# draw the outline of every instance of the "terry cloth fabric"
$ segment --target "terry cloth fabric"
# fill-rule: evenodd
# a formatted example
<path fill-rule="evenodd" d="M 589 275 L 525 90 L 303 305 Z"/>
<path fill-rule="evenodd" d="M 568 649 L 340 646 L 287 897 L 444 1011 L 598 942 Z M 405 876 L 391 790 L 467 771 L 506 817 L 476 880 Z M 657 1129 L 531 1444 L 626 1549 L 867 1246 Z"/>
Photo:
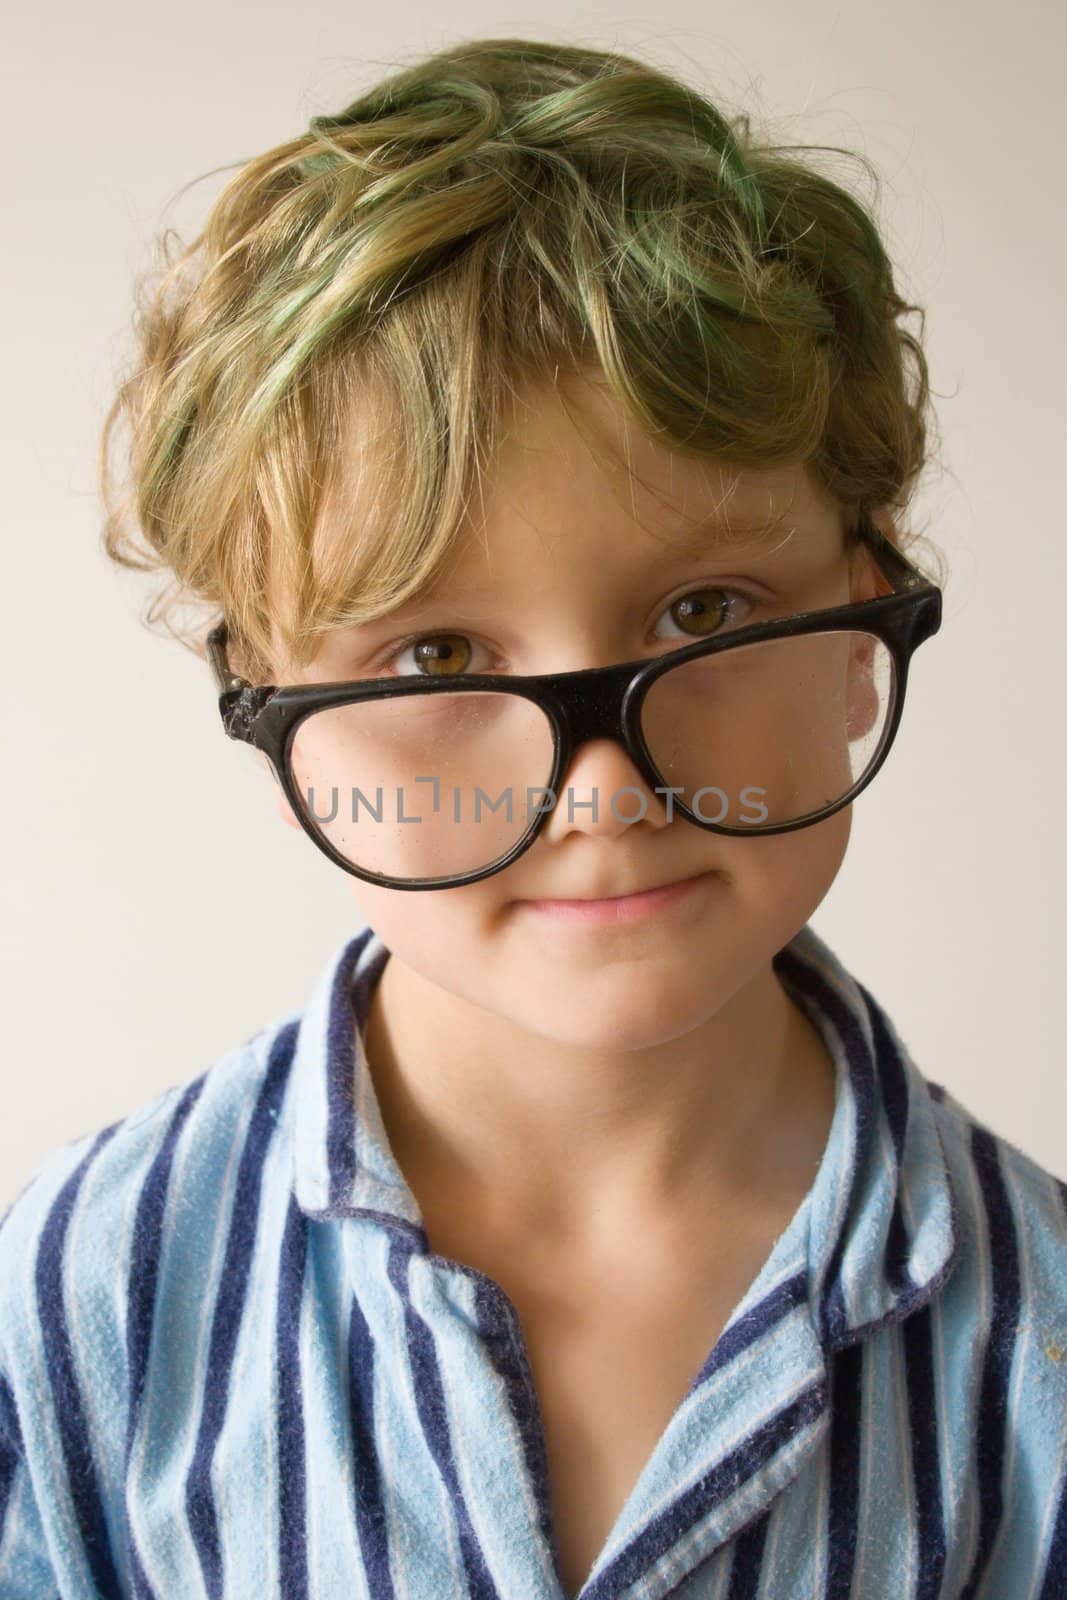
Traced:
<path fill-rule="evenodd" d="M 0 1600 L 195 1600 L 562 1600 L 540 1415 L 519 1318 L 501 1287 L 480 1271 L 430 1252 L 415 1198 L 391 1154 L 361 1045 L 370 994 L 389 952 L 368 928 L 337 950 L 306 1004 L 123 1120 L 51 1152 L 0 1221 Z M 824 1036 L 836 1067 L 836 1105 L 826 1148 L 810 1189 L 718 1338 L 643 1468 L 580 1593 L 596 1600 L 1062 1600 L 1067 1593 L 1067 1186 L 982 1124 L 915 1066 L 883 1010 L 807 925 L 774 959 L 780 980 Z"/>

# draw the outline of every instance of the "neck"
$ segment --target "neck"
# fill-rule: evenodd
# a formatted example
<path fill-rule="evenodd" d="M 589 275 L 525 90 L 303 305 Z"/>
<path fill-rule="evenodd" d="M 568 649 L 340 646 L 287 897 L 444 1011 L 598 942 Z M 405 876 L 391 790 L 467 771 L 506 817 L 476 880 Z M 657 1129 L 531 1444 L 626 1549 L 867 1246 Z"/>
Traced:
<path fill-rule="evenodd" d="M 790 1210 L 811 1184 L 827 1139 L 834 1102 L 833 1065 L 817 1032 L 787 996 L 769 964 L 697 1029 L 656 1046 L 625 1051 L 579 1049 L 535 1034 L 434 985 L 390 954 L 372 996 L 363 1042 L 393 1156 L 425 1212 L 431 1204 L 485 1219 L 499 1233 L 518 1230 L 593 1243 L 599 1229 L 615 1235 L 621 1224 L 668 1218 L 713 1204 Z"/>

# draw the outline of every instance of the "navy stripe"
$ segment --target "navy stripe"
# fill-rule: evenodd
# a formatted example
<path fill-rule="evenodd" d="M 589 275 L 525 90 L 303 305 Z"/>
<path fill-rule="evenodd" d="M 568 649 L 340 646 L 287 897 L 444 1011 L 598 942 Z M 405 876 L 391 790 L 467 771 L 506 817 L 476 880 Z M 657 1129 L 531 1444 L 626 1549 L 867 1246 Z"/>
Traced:
<path fill-rule="evenodd" d="M 975 1449 L 980 1508 L 979 1537 L 970 1574 L 960 1593 L 960 1600 L 972 1600 L 982 1582 L 1003 1515 L 1003 1475 L 1007 1429 L 1007 1400 L 1020 1306 L 1019 1249 L 1011 1206 L 1000 1168 L 995 1139 L 988 1129 L 975 1125 L 971 1141 L 973 1159 L 982 1194 L 990 1242 L 993 1307 L 977 1408 Z"/>
<path fill-rule="evenodd" d="M 132 1529 L 127 1527 L 127 1552 L 130 1569 L 130 1578 L 134 1600 L 157 1600 L 156 1592 L 148 1577 L 132 1534 Z"/>
<path fill-rule="evenodd" d="M 126 1345 L 129 1382 L 125 1451 L 127 1474 L 140 1418 L 154 1325 L 158 1277 L 166 1205 L 177 1142 L 207 1079 L 204 1073 L 186 1087 L 170 1120 L 164 1139 L 151 1164 L 138 1199 L 127 1287 L 126 1320 Z M 135 1541 L 132 1525 L 126 1524 L 126 1553 L 135 1600 L 160 1600 L 145 1569 Z"/>
<path fill-rule="evenodd" d="M 278 1525 L 280 1583 L 287 1600 L 306 1600 L 309 1590 L 306 1514 L 307 1464 L 302 1405 L 299 1340 L 307 1250 L 307 1221 L 291 1199 L 287 1211 L 279 1264 L 277 1315 L 277 1374 L 278 1398 L 277 1433 L 279 1510 Z"/>
<path fill-rule="evenodd" d="M 774 958 L 775 968 L 789 987 L 813 1000 L 832 1025 L 843 1044 L 849 1062 L 854 1103 L 857 1154 L 848 1177 L 848 1212 L 854 1207 L 870 1155 L 874 1136 L 876 1082 L 873 1064 L 862 1033 L 859 1017 L 846 1004 L 843 998 L 812 968 L 802 961 L 788 947 Z M 842 1277 L 842 1265 L 848 1237 L 847 1230 L 841 1230 L 829 1256 L 823 1290 L 822 1319 L 826 1337 L 832 1347 L 847 1340 L 850 1330 L 848 1307 Z"/>
<path fill-rule="evenodd" d="M 947 1558 L 941 1476 L 941 1454 L 933 1348 L 931 1309 L 927 1306 L 920 1309 L 903 1323 L 902 1330 L 917 1528 L 918 1570 L 915 1600 L 939 1600 Z"/>
<path fill-rule="evenodd" d="M 129 1379 L 129 1398 L 126 1435 L 126 1460 L 128 1465 L 140 1415 L 152 1337 L 164 1217 L 176 1146 L 186 1122 L 203 1089 L 205 1078 L 203 1074 L 185 1089 L 170 1120 L 165 1137 L 151 1164 L 138 1200 L 127 1285 L 126 1327 L 126 1345 Z"/>
<path fill-rule="evenodd" d="M 0 1545 L 3 1541 L 8 1503 L 12 1495 L 23 1449 L 20 1427 L 14 1393 L 6 1377 L 0 1372 Z"/>
<path fill-rule="evenodd" d="M 365 1015 L 366 996 L 359 987 L 359 975 L 353 987 L 353 977 L 370 937 L 370 929 L 354 940 L 337 967 L 329 993 L 326 1041 L 328 1122 L 327 1149 L 330 1178 L 328 1204 L 330 1211 L 341 1209 L 350 1194 L 356 1171 L 355 1105 L 356 1033 L 353 1012 L 358 1006 L 360 1016 Z"/>
<path fill-rule="evenodd" d="M 1046 1567 L 1038 1600 L 1062 1600 L 1067 1593 L 1067 1462 L 1060 1462 L 1062 1484 L 1056 1516 L 1053 1525 Z"/>
<path fill-rule="evenodd" d="M 386 1521 L 385 1494 L 378 1454 L 374 1395 L 376 1363 L 376 1352 L 370 1327 L 359 1303 L 358 1294 L 353 1294 L 350 1301 L 347 1347 L 352 1445 L 352 1494 L 357 1537 L 370 1594 L 378 1600 L 395 1600 L 389 1537 Z"/>
<path fill-rule="evenodd" d="M 681 1492 L 669 1510 L 654 1521 L 596 1576 L 583 1593 L 583 1600 L 607 1600 L 629 1586 L 653 1563 L 670 1550 L 695 1521 L 761 1471 L 770 1459 L 799 1433 L 813 1423 L 825 1408 L 826 1396 L 824 1385 L 815 1383 L 752 1432 L 746 1440 L 722 1458 L 692 1486 Z"/>
<path fill-rule="evenodd" d="M 808 1291 L 807 1270 L 802 1270 L 782 1282 L 723 1331 L 686 1394 L 691 1394 L 732 1362 L 745 1350 L 760 1339 L 767 1336 L 779 1323 L 805 1301 Z"/>
<path fill-rule="evenodd" d="M 824 1593 L 826 1600 L 850 1600 L 857 1555 L 859 1491 L 862 1464 L 861 1447 L 864 1438 L 862 1401 L 865 1354 L 863 1343 L 855 1343 L 836 1352 L 833 1358 L 829 1472 L 830 1488 L 827 1515 L 827 1573 Z"/>
<path fill-rule="evenodd" d="M 902 1162 L 906 1141 L 909 1106 L 908 1086 L 903 1064 L 892 1041 L 881 1009 L 861 983 L 856 984 L 864 1000 L 875 1046 L 875 1058 L 879 1092 L 888 1122 L 898 1171 Z M 885 1258 L 886 1276 L 893 1289 L 900 1292 L 912 1287 L 908 1266 L 911 1249 L 898 1192 L 891 1215 Z"/>
<path fill-rule="evenodd" d="M 1067 1458 L 1062 1457 L 1056 1465 L 1059 1476 L 1059 1498 L 1051 1531 L 1045 1569 L 1038 1600 L 1061 1600 L 1067 1593 Z M 1061 1235 L 1067 1235 L 1067 1184 L 1057 1178 L 1053 1185 L 1058 1203 Z"/>
<path fill-rule="evenodd" d="M 552 1506 L 548 1456 L 539 1402 L 523 1335 L 513 1303 L 495 1281 L 479 1272 L 475 1290 L 475 1303 L 480 1335 L 490 1359 L 503 1380 L 507 1400 L 516 1419 L 527 1472 L 534 1489 L 541 1536 L 552 1552 L 557 1578 L 562 1582 Z"/>
<path fill-rule="evenodd" d="M 179 1137 L 207 1081 L 204 1073 L 183 1090 L 160 1147 L 155 1154 L 139 1195 L 130 1254 L 130 1276 L 126 1285 L 126 1369 L 130 1375 L 130 1399 L 126 1408 L 126 1474 L 130 1474 L 130 1460 L 139 1424 L 155 1320 L 155 1309 L 166 1205 Z M 160 1600 L 141 1559 L 132 1526 L 126 1522 L 126 1558 L 135 1600 Z"/>
<path fill-rule="evenodd" d="M 452 1445 L 447 1424 L 441 1373 L 436 1354 L 432 1331 L 412 1303 L 408 1285 L 408 1267 L 413 1247 L 411 1237 L 398 1236 L 390 1248 L 387 1269 L 389 1279 L 402 1302 L 407 1344 L 407 1354 L 414 1384 L 419 1421 L 429 1450 L 441 1474 L 451 1499 L 458 1530 L 465 1579 L 472 1600 L 501 1600 L 491 1575 L 485 1555 L 477 1538 L 456 1469 Z"/>
<path fill-rule="evenodd" d="M 8 1440 L 17 1455 L 21 1456 L 24 1449 L 20 1423 L 14 1391 L 6 1375 L 0 1371 L 0 1439 Z"/>
<path fill-rule="evenodd" d="M 245 1302 L 259 1213 L 262 1172 L 292 1061 L 295 1029 L 281 1030 L 271 1051 L 267 1069 L 250 1122 L 238 1170 L 236 1191 L 219 1290 L 215 1301 L 200 1424 L 185 1489 L 186 1510 L 210 1600 L 222 1600 L 224 1580 L 216 1503 L 210 1476 L 215 1447 L 225 1422 L 234 1352 Z"/>
<path fill-rule="evenodd" d="M 736 1535 L 729 1585 L 726 1600 L 756 1600 L 760 1588 L 763 1568 L 763 1557 L 769 1522 L 769 1512 L 764 1512 Z"/>

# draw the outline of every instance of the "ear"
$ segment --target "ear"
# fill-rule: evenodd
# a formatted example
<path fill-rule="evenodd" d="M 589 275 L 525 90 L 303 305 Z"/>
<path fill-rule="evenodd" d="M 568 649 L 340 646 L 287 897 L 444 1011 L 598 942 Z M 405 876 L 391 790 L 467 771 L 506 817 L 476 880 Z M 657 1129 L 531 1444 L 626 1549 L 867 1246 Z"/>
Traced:
<path fill-rule="evenodd" d="M 870 635 L 855 634 L 852 638 L 846 683 L 846 723 L 848 739 L 852 742 L 865 736 L 874 725 L 881 712 L 881 702 L 874 679 L 875 641 Z"/>

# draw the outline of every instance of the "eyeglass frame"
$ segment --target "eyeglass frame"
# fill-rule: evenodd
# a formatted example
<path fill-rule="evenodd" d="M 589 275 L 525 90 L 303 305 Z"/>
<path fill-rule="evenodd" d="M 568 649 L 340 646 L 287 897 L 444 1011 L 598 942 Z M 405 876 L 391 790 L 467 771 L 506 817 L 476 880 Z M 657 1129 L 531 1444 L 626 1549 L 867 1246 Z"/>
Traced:
<path fill-rule="evenodd" d="M 507 854 L 485 868 L 447 878 L 397 880 L 354 865 L 311 825 L 290 769 L 289 754 L 299 725 L 315 712 L 344 705 L 408 695 L 447 692 L 507 692 L 532 701 L 545 713 L 553 731 L 555 750 L 552 778 L 546 787 L 552 795 L 582 744 L 603 737 L 620 744 L 650 787 L 657 792 L 662 776 L 657 770 L 643 738 L 639 715 L 649 687 L 658 677 L 688 661 L 761 642 L 833 631 L 863 631 L 876 637 L 888 648 L 894 664 L 893 700 L 875 757 L 851 789 L 830 805 L 798 819 L 772 825 L 732 825 L 699 817 L 676 796 L 674 804 L 685 819 L 708 831 L 730 836 L 761 836 L 792 831 L 822 821 L 852 802 L 883 767 L 901 720 L 911 654 L 941 627 L 942 590 L 923 575 L 868 517 L 862 517 L 851 538 L 867 546 L 881 574 L 892 585 L 890 594 L 747 625 L 652 658 L 556 673 L 530 675 L 458 674 L 449 678 L 349 680 L 288 686 L 256 685 L 230 670 L 226 652 L 228 630 L 225 617 L 212 628 L 205 642 L 218 693 L 219 712 L 227 736 L 263 751 L 303 830 L 333 863 L 363 881 L 401 890 L 430 890 L 461 886 L 497 874 L 525 852 L 538 836 L 553 808 L 542 810 Z"/>

